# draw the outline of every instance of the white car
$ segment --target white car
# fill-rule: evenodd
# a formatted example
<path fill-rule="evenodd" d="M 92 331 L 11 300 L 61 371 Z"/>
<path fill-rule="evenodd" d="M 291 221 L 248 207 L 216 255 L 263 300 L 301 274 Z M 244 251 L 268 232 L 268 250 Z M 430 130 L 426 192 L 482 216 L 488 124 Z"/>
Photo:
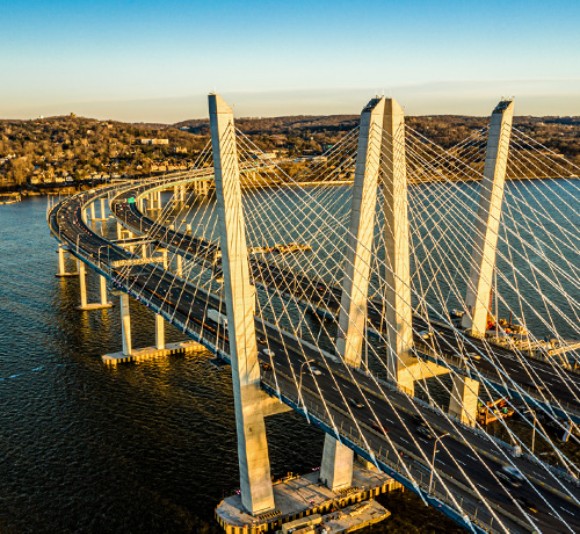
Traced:
<path fill-rule="evenodd" d="M 267 355 L 265 356 L 273 357 L 275 356 L 275 352 L 267 348 L 263 348 L 265 349 L 262 349 L 263 354 Z"/>
<path fill-rule="evenodd" d="M 524 481 L 525 479 L 524 475 L 520 472 L 520 470 L 515 467 L 510 465 L 502 466 L 502 470 L 511 477 L 520 481 Z"/>
<path fill-rule="evenodd" d="M 322 374 L 322 372 L 317 368 L 313 366 L 311 366 L 310 369 L 312 374 L 316 376 L 321 376 Z"/>

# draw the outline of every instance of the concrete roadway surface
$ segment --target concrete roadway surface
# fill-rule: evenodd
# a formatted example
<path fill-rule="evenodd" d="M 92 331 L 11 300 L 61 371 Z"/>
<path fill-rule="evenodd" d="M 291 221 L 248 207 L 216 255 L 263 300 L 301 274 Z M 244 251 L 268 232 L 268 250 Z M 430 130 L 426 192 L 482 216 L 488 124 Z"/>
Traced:
<path fill-rule="evenodd" d="M 409 457 L 431 458 L 434 443 L 417 432 L 418 422 L 424 422 L 434 428 L 437 433 L 453 432 L 440 447 L 441 451 L 437 455 L 437 471 L 446 477 L 446 482 L 454 480 L 453 493 L 467 503 L 475 499 L 458 484 L 469 488 L 468 479 L 475 481 L 483 495 L 502 510 L 498 513 L 511 531 L 525 530 L 519 523 L 506 516 L 511 514 L 529 526 L 545 532 L 580 532 L 578 488 L 560 480 L 556 482 L 546 471 L 522 458 L 509 458 L 532 483 L 525 481 L 521 487 L 511 487 L 506 491 L 483 466 L 482 462 L 496 473 L 504 462 L 490 443 L 491 437 L 476 433 L 459 425 L 454 429 L 446 418 L 419 405 L 412 399 L 385 386 L 376 384 L 372 378 L 357 373 L 353 382 L 344 366 L 322 358 L 319 351 L 269 326 L 263 332 L 258 322 L 259 335 L 276 355 L 273 359 L 261 350 L 260 357 L 264 363 L 272 359 L 274 366 L 272 371 L 264 372 L 264 381 L 268 384 L 268 376 L 279 371 L 278 384 L 285 384 L 283 393 L 290 398 L 297 398 L 295 381 L 286 379 L 292 367 L 297 377 L 302 363 L 308 359 L 316 359 L 322 375 L 318 376 L 303 372 L 304 399 L 320 406 L 326 401 L 336 422 L 354 426 L 354 418 L 360 424 L 373 450 L 391 450 L 390 458 L 395 458 L 396 453 L 388 441 L 371 427 L 376 417 L 386 428 L 394 446 Z M 204 319 L 209 306 L 219 308 L 218 298 L 205 295 L 184 282 L 156 267 L 141 265 L 126 269 L 135 291 L 143 291 L 144 303 L 170 311 L 178 322 L 215 344 L 217 333 L 218 343 L 227 354 L 228 348 L 224 333 L 220 333 L 215 323 Z M 80 251 L 96 259 L 105 240 L 90 231 L 80 219 L 80 202 L 70 202 L 63 213 L 54 214 L 62 227 L 60 233 L 72 247 L 80 234 Z M 544 481 L 555 487 L 561 484 L 560 491 L 569 490 L 575 499 L 565 499 L 536 483 Z M 428 471 L 429 462 L 411 460 L 413 472 Z M 482 461 L 466 444 L 472 445 L 476 451 L 485 451 L 498 459 L 483 457 Z M 114 246 L 113 255 L 118 259 L 129 254 Z M 364 408 L 355 408 L 345 398 L 361 402 Z M 509 495 L 523 502 L 523 510 L 519 509 Z M 528 517 L 537 523 L 533 527 Z M 295 350 L 287 356 L 288 349 Z M 441 482 L 436 487 L 441 490 Z"/>
<path fill-rule="evenodd" d="M 523 390 L 524 395 L 543 405 L 549 411 L 560 404 L 576 423 L 580 423 L 580 375 L 560 367 L 556 368 L 548 363 L 523 357 L 509 350 L 491 345 L 475 338 L 458 338 L 452 327 L 439 323 L 427 323 L 422 317 L 414 316 L 413 323 L 416 341 L 423 342 L 417 332 L 431 329 L 435 335 L 436 352 L 440 355 L 439 363 L 445 366 L 452 365 L 460 372 L 476 378 L 478 371 L 499 388 L 518 396 L 523 393 L 516 389 L 510 381 L 515 381 Z M 151 186 L 142 186 L 124 192 L 113 200 L 111 208 L 119 220 L 123 221 L 130 227 L 182 252 L 187 258 L 212 265 L 218 247 L 209 241 L 171 230 L 154 222 L 139 211 L 136 204 L 127 204 L 125 200 Z M 294 296 L 303 299 L 309 304 L 322 309 L 338 310 L 341 289 L 287 269 L 281 269 L 255 257 L 250 257 L 250 266 L 254 283 L 258 283 L 266 289 L 274 287 L 278 290 L 287 293 L 289 287 Z M 378 303 L 369 308 L 369 319 L 376 328 L 381 328 L 381 317 L 375 308 L 381 309 Z M 458 360 L 458 354 L 467 354 L 474 352 L 483 355 L 479 360 L 466 356 L 464 362 Z M 506 380 L 500 369 L 509 375 L 510 380 Z M 471 367 L 473 371 L 466 371 L 465 364 Z"/>

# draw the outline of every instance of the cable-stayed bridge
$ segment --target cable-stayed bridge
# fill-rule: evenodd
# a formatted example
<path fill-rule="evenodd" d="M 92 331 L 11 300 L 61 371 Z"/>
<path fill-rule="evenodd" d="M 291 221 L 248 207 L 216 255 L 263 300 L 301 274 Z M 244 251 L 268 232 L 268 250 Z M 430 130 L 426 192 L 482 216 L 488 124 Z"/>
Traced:
<path fill-rule="evenodd" d="M 121 292 L 124 354 L 131 355 L 129 295 L 157 313 L 158 347 L 163 346 L 162 325 L 165 319 L 232 364 L 238 438 L 242 508 L 257 519 L 275 517 L 277 509 L 271 482 L 264 417 L 281 411 L 275 397 L 327 432 L 319 480 L 337 492 L 351 486 L 355 452 L 469 529 L 488 531 L 578 531 L 578 382 L 576 352 L 578 298 L 577 184 L 572 180 L 505 182 L 507 178 L 555 178 L 564 171 L 562 162 L 512 127 L 513 102 L 501 102 L 492 115 L 489 128 L 446 152 L 405 126 L 402 110 L 392 99 L 374 98 L 361 114 L 361 123 L 304 176 L 290 176 L 281 165 L 262 165 L 254 159 L 257 148 L 235 128 L 231 110 L 214 94 L 210 98 L 212 144 L 200 156 L 197 171 L 142 184 L 131 184 L 71 197 L 49 211 L 50 231 L 79 261 L 82 291 L 85 263 Z M 101 200 L 101 220 L 106 220 L 105 197 L 118 221 L 117 235 L 111 239 L 96 220 L 95 206 Z M 487 433 L 482 419 L 496 418 L 502 430 L 501 440 Z M 516 413 L 518 425 L 503 417 Z M 500 396 L 505 410 L 494 408 Z"/>

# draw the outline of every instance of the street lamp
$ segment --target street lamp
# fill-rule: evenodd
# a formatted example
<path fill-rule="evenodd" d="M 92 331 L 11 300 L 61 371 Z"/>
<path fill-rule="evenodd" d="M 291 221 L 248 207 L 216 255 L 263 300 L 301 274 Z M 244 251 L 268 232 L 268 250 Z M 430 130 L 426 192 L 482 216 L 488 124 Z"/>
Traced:
<path fill-rule="evenodd" d="M 534 409 L 530 409 L 533 415 L 533 427 L 532 431 L 531 450 L 532 454 L 534 454 L 535 443 L 536 431 L 537 415 L 535 410 Z"/>
<path fill-rule="evenodd" d="M 429 480 L 428 493 L 431 493 L 433 480 L 434 465 L 436 453 L 438 452 L 437 447 L 439 441 L 448 436 L 449 436 L 449 433 L 444 433 L 436 438 L 434 444 L 433 452 L 432 456 L 431 467 L 430 477 Z"/>
<path fill-rule="evenodd" d="M 304 366 L 305 365 L 309 364 L 314 362 L 313 358 L 308 360 L 306 360 L 301 364 L 299 372 L 298 398 L 299 404 L 300 405 L 301 404 L 305 407 L 302 395 L 302 374 Z"/>

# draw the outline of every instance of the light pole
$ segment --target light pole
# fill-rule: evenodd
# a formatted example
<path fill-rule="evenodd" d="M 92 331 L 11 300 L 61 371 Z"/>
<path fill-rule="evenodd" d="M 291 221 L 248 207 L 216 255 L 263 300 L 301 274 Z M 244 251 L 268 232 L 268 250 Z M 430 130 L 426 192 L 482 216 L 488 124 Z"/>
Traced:
<path fill-rule="evenodd" d="M 314 362 L 313 358 L 308 360 L 306 360 L 301 364 L 299 372 L 298 398 L 299 404 L 300 405 L 301 403 L 304 407 L 304 402 L 303 400 L 301 388 L 302 388 L 302 376 L 304 365 L 306 365 Z"/>
<path fill-rule="evenodd" d="M 533 455 L 534 453 L 535 445 L 536 429 L 537 417 L 536 412 L 534 409 L 530 409 L 533 415 L 533 427 L 532 432 L 531 451 Z"/>
<path fill-rule="evenodd" d="M 445 433 L 435 438 L 431 464 L 431 469 L 428 488 L 428 493 L 431 493 L 433 480 L 434 465 L 436 453 L 438 452 L 437 447 L 439 441 L 444 438 L 450 435 L 448 434 L 450 433 Z"/>

